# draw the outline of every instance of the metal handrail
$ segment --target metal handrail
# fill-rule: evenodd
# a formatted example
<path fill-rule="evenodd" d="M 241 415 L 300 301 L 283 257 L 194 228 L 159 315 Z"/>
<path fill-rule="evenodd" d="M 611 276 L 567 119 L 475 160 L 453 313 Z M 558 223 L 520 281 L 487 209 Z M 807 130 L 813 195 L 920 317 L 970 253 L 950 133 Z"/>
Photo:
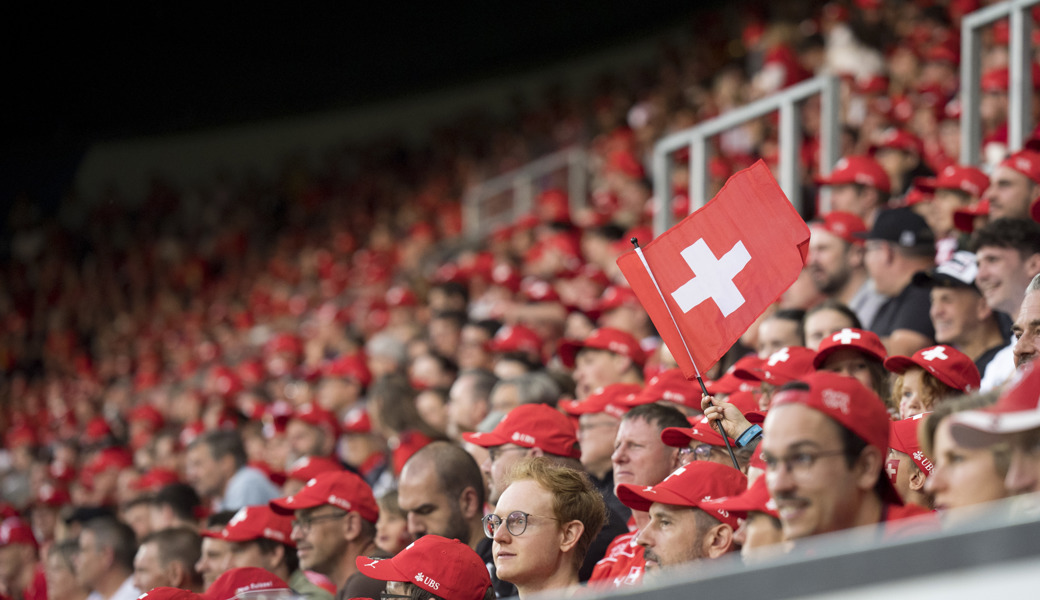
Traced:
<path fill-rule="evenodd" d="M 961 134 L 960 163 L 967 165 L 977 165 L 981 163 L 981 118 L 980 112 L 981 50 L 981 29 L 1005 17 L 1010 17 L 1009 70 L 1008 150 L 1015 151 L 1022 148 L 1031 127 L 1031 106 L 1032 82 L 1030 29 L 1033 17 L 1027 11 L 1032 6 L 1038 4 L 1040 0 L 1009 0 L 971 12 L 963 18 L 961 28 L 961 120 L 960 124 Z"/>
<path fill-rule="evenodd" d="M 567 168 L 567 191 L 572 215 L 587 203 L 588 176 L 588 154 L 583 148 L 569 148 L 537 159 L 519 168 L 479 183 L 468 190 L 464 198 L 464 219 L 466 235 L 471 239 L 479 239 L 486 236 L 496 227 L 514 222 L 532 211 L 535 197 L 541 190 L 537 180 Z M 497 196 L 512 192 L 511 202 L 499 215 L 485 215 L 489 202 Z"/>
<path fill-rule="evenodd" d="M 778 110 L 780 114 L 779 145 L 780 186 L 798 210 L 802 210 L 800 169 L 801 117 L 798 110 L 798 104 L 817 94 L 821 95 L 821 143 L 819 157 L 819 173 L 827 175 L 839 158 L 839 83 L 836 76 L 821 75 L 788 88 L 685 130 L 669 135 L 654 146 L 652 170 L 655 194 L 654 228 L 655 236 L 665 231 L 673 224 L 672 214 L 668 208 L 672 166 L 669 154 L 690 146 L 690 208 L 691 212 L 705 205 L 708 200 L 708 138 Z"/>

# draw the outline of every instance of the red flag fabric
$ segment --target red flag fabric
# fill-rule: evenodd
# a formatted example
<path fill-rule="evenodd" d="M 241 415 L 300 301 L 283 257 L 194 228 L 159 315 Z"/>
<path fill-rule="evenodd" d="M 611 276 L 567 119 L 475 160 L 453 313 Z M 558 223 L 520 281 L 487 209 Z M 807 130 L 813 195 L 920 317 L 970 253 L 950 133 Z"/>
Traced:
<path fill-rule="evenodd" d="M 637 252 L 630 251 L 618 258 L 617 263 L 687 378 L 692 378 L 713 365 L 747 329 L 759 315 L 795 281 L 806 260 L 810 232 L 762 160 L 735 174 L 713 200 L 643 247 L 642 252 L 653 278 Z"/>

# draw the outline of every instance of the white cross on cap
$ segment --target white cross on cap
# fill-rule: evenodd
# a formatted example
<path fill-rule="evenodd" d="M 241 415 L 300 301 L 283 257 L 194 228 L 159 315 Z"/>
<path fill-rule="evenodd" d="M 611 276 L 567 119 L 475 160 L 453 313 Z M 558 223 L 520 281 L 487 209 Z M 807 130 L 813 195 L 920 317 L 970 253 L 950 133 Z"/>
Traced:
<path fill-rule="evenodd" d="M 924 351 L 921 354 L 925 360 L 932 361 L 938 359 L 945 360 L 949 357 L 945 354 L 945 350 L 944 346 L 937 346 Z"/>
<path fill-rule="evenodd" d="M 745 303 L 745 299 L 733 282 L 734 277 L 743 270 L 751 258 L 743 243 L 739 241 L 727 252 L 721 258 L 717 258 L 702 237 L 679 253 L 693 272 L 695 276 L 670 294 L 685 314 L 706 300 L 711 299 L 718 307 L 724 317 L 728 316 Z"/>
<path fill-rule="evenodd" d="M 850 344 L 853 339 L 861 339 L 862 335 L 853 331 L 849 328 L 845 328 L 831 337 L 833 341 L 846 345 Z"/>
<path fill-rule="evenodd" d="M 790 357 L 790 355 L 787 346 L 770 355 L 768 362 L 768 366 L 774 366 L 779 363 L 787 361 Z"/>

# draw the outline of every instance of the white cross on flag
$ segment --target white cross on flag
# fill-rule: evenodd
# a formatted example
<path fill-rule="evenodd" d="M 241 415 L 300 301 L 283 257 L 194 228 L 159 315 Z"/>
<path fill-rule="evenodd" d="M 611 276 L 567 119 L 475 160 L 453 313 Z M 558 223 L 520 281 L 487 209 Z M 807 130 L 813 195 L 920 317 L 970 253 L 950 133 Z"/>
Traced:
<path fill-rule="evenodd" d="M 636 252 L 627 252 L 618 259 L 617 263 L 687 378 L 691 379 L 713 365 L 766 308 L 794 282 L 805 263 L 809 238 L 808 228 L 782 191 L 763 161 L 734 175 L 713 200 L 652 241 L 641 246 L 652 277 Z"/>

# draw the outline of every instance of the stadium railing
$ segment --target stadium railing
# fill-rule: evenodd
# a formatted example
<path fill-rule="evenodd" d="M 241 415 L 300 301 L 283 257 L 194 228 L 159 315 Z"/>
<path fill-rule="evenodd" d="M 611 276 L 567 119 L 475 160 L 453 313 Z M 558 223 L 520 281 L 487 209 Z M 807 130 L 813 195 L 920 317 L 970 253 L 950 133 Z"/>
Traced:
<path fill-rule="evenodd" d="M 839 82 L 835 76 L 822 75 L 790 87 L 687 129 L 667 136 L 655 144 L 652 167 L 654 196 L 654 233 L 659 236 L 673 224 L 672 210 L 667 209 L 671 199 L 668 193 L 672 176 L 672 154 L 686 147 L 690 148 L 690 188 L 689 192 L 691 213 L 708 202 L 709 138 L 776 111 L 780 111 L 779 150 L 780 186 L 798 210 L 802 212 L 802 200 L 800 167 L 802 138 L 800 104 L 815 95 L 821 96 L 821 121 L 819 163 L 818 173 L 828 175 L 839 157 Z M 821 197 L 821 210 L 827 211 L 826 199 Z"/>
<path fill-rule="evenodd" d="M 583 148 L 570 148 L 539 158 L 517 169 L 484 181 L 469 189 L 464 197 L 463 216 L 466 236 L 473 240 L 485 237 L 497 227 L 511 224 L 532 211 L 534 202 L 538 194 L 552 188 L 567 190 L 572 214 L 587 203 L 589 180 L 588 155 Z"/>
<path fill-rule="evenodd" d="M 979 165 L 981 161 L 981 117 L 980 113 L 981 87 L 981 37 L 983 29 L 1004 18 L 1010 18 L 1009 65 L 1008 150 L 1015 151 L 1021 149 L 1032 130 L 1031 116 L 1032 88 L 1031 30 L 1033 22 L 1029 9 L 1040 2 L 1040 0 L 1010 0 L 976 10 L 963 18 L 961 28 L 961 64 L 960 68 L 961 124 L 960 163 L 967 165 Z"/>

